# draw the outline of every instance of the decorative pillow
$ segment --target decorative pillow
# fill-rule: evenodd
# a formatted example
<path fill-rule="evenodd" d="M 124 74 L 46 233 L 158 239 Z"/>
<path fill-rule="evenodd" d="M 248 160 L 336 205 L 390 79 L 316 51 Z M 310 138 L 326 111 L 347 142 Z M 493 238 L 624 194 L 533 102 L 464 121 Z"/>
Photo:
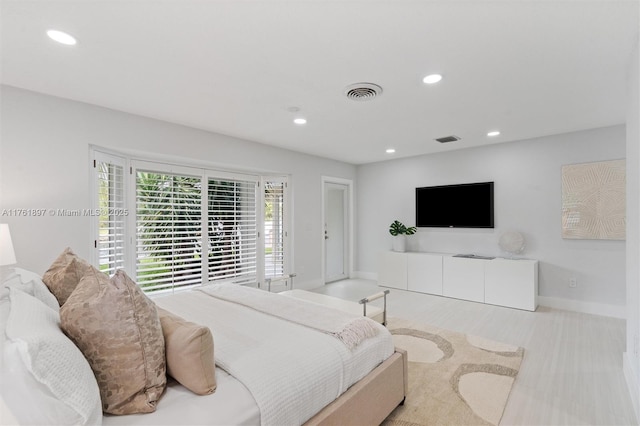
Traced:
<path fill-rule="evenodd" d="M 51 293 L 38 274 L 19 268 L 13 268 L 13 270 L 4 282 L 4 287 L 15 287 L 33 296 L 44 303 L 48 306 L 57 311 L 59 310 L 59 304 L 55 296 Z"/>
<path fill-rule="evenodd" d="M 34 297 L 14 288 L 10 288 L 10 310 L 6 326 L 6 340 L 3 350 L 4 361 L 3 368 L 3 397 L 15 417 L 23 424 L 102 424 L 102 414 L 99 390 L 92 370 L 80 351 L 59 328 L 59 314 Z"/>
<path fill-rule="evenodd" d="M 167 364 L 167 373 L 188 389 L 199 395 L 212 394 L 216 389 L 214 353 L 214 345 L 212 333 L 208 327 L 190 322 L 163 309 L 158 307 L 158 312 L 165 341 L 165 348 Z"/>
<path fill-rule="evenodd" d="M 43 281 L 56 298 L 61 306 L 64 304 L 87 271 L 91 267 L 89 263 L 75 255 L 70 248 L 66 248 L 63 252 L 53 263 L 43 276 Z"/>
<path fill-rule="evenodd" d="M 166 386 L 166 366 L 163 334 L 155 305 L 121 269 L 111 278 L 91 267 L 63 306 L 60 311 L 62 329 L 78 346 L 89 362 L 98 382 L 104 412 L 114 414 L 146 413 L 155 411 L 156 405 Z"/>

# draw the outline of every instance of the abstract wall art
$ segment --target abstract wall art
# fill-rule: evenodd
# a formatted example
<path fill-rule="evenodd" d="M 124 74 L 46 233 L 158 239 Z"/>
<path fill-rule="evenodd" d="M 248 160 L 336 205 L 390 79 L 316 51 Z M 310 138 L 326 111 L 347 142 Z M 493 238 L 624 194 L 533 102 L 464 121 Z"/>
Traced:
<path fill-rule="evenodd" d="M 599 162 L 567 165 L 562 166 L 562 237 L 566 239 L 591 239 L 624 240 L 626 231 L 626 175 L 625 160 L 612 160 Z"/>

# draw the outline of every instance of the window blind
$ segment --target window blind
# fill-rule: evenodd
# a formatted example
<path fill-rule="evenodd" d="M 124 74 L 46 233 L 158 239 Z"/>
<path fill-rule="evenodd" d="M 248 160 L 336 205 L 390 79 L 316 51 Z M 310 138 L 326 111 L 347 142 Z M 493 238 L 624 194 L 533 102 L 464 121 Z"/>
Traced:
<path fill-rule="evenodd" d="M 97 209 L 91 214 L 98 218 L 98 235 L 94 245 L 97 250 L 98 266 L 101 271 L 111 275 L 119 268 L 124 268 L 125 260 L 124 246 L 126 217 L 128 212 L 125 207 L 124 164 L 124 159 L 105 155 L 96 155 L 94 165 L 97 183 Z"/>
<path fill-rule="evenodd" d="M 284 199 L 285 193 L 285 181 L 277 178 L 266 178 L 264 181 L 264 236 L 265 240 L 264 247 L 265 251 L 264 256 L 264 270 L 266 278 L 283 276 L 285 273 L 285 238 L 286 234 L 285 227 Z"/>
<path fill-rule="evenodd" d="M 118 268 L 123 268 L 135 279 L 145 292 L 187 289 L 211 281 L 256 285 L 264 282 L 265 277 L 279 277 L 287 272 L 288 253 L 287 234 L 287 178 L 283 176 L 260 176 L 128 158 L 93 150 L 92 168 L 94 176 L 94 208 L 102 213 L 94 221 L 96 253 L 92 263 L 111 275 Z"/>
<path fill-rule="evenodd" d="M 213 178 L 208 178 L 208 196 L 207 200 L 208 210 L 208 280 L 213 281 L 227 280 L 241 284 L 256 283 L 258 279 L 257 272 L 257 257 L 258 221 L 256 208 L 257 186 L 256 181 L 227 178 Z"/>
<path fill-rule="evenodd" d="M 136 275 L 138 284 L 146 291 L 154 291 L 199 285 L 202 281 L 202 211 L 201 202 L 202 192 L 201 183 L 202 179 L 198 177 L 138 170 L 136 176 Z"/>

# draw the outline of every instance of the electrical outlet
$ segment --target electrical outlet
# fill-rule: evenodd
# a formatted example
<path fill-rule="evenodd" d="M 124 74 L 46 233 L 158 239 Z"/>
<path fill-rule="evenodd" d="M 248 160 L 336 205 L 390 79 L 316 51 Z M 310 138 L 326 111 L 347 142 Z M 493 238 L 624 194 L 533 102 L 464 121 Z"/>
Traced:
<path fill-rule="evenodd" d="M 571 277 L 569 280 L 569 287 L 574 288 L 578 287 L 577 286 L 577 279 L 575 277 Z"/>

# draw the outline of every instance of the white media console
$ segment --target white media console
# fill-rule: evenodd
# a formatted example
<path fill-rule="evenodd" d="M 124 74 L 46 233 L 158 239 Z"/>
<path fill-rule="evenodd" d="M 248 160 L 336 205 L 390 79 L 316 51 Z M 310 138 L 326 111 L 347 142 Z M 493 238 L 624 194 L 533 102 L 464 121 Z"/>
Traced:
<path fill-rule="evenodd" d="M 476 257 L 457 257 L 451 254 L 412 252 L 390 252 L 381 253 L 379 261 L 378 284 L 382 286 L 508 307 L 532 311 L 537 309 L 538 279 L 538 261 L 527 259 L 490 258 Z"/>

